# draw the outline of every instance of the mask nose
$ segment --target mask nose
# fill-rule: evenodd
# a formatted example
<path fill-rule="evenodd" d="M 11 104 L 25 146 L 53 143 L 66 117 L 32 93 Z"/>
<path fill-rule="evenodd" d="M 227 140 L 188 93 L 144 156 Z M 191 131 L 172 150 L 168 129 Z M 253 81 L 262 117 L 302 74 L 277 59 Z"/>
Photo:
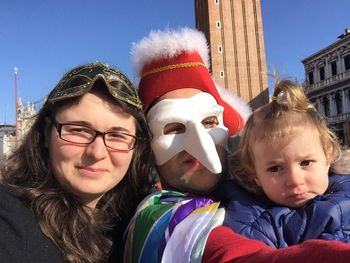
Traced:
<path fill-rule="evenodd" d="M 204 167 L 206 167 L 211 173 L 218 174 L 222 172 L 222 167 L 220 159 L 218 154 L 216 148 L 213 138 L 211 136 L 201 123 L 197 123 L 189 121 L 186 124 L 186 132 L 188 136 L 186 136 L 184 141 L 185 145 L 185 150 L 194 157 L 201 162 Z"/>

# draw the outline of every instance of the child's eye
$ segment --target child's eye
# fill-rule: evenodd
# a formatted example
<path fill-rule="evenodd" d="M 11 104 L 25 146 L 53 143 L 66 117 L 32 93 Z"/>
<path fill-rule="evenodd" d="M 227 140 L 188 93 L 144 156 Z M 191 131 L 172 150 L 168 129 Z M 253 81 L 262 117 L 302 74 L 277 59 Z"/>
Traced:
<path fill-rule="evenodd" d="M 277 173 L 277 172 L 281 171 L 282 168 L 281 167 L 276 165 L 277 166 L 274 166 L 270 167 L 266 170 L 273 173 Z"/>
<path fill-rule="evenodd" d="M 304 160 L 300 162 L 300 166 L 307 166 L 312 165 L 310 164 L 314 161 L 310 160 Z"/>

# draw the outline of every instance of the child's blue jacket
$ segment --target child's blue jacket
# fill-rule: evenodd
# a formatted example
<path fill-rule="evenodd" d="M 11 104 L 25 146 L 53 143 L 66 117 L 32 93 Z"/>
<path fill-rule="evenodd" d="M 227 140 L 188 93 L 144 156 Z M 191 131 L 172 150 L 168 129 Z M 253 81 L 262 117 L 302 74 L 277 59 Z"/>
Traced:
<path fill-rule="evenodd" d="M 329 186 L 325 194 L 317 196 L 307 204 L 300 208 L 290 208 L 279 206 L 264 198 L 258 198 L 239 187 L 235 182 L 231 181 L 224 183 L 219 190 L 219 194 L 218 198 L 223 201 L 226 208 L 224 224 L 232 229 L 237 233 L 241 234 L 249 238 L 260 240 L 273 247 L 281 248 L 296 244 L 311 239 L 318 239 L 337 240 L 350 243 L 350 175 L 342 175 L 330 174 L 330 181 Z"/>

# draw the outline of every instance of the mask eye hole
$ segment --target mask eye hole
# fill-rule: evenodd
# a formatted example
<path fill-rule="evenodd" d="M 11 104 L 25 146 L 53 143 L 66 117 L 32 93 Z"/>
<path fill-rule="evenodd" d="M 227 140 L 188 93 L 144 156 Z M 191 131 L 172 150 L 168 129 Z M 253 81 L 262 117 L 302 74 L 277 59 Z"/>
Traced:
<path fill-rule="evenodd" d="M 184 133 L 186 132 L 186 128 L 184 124 L 176 122 L 172 123 L 170 123 L 166 124 L 163 130 L 164 135 L 173 134 L 179 134 Z"/>
<path fill-rule="evenodd" d="M 210 116 L 202 120 L 202 125 L 207 129 L 215 127 L 219 124 L 218 118 L 215 116 Z"/>

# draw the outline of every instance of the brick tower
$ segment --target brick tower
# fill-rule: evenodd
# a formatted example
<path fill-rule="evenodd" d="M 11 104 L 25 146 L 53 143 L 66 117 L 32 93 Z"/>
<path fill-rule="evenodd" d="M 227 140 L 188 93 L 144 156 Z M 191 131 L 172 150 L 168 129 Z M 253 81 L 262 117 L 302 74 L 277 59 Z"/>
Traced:
<path fill-rule="evenodd" d="M 255 108 L 269 102 L 266 63 L 264 41 L 261 11 L 260 0 L 195 0 L 195 8 L 196 28 L 205 34 L 210 46 L 211 64 L 211 69 L 215 82 L 224 87 L 231 90 L 237 95 L 250 102 L 251 106 Z"/>

